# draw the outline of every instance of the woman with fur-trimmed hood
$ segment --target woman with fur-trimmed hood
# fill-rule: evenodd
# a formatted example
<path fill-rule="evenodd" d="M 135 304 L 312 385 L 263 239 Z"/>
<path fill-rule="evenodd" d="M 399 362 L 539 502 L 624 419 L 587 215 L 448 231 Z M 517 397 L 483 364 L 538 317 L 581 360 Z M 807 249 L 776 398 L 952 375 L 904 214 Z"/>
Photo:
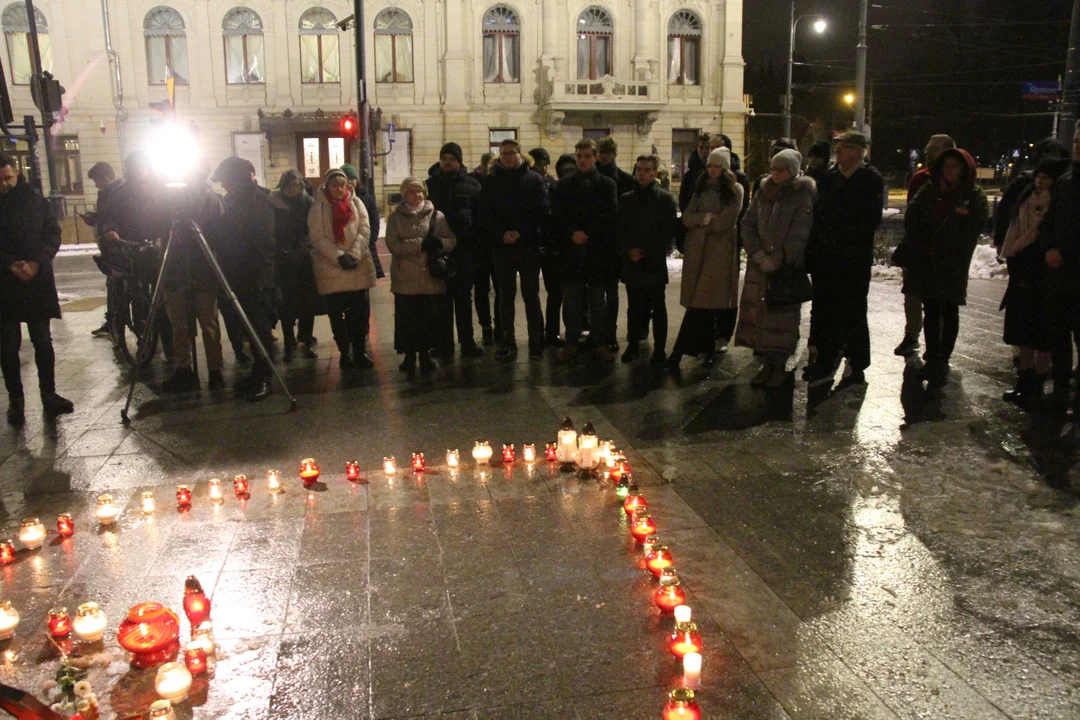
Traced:
<path fill-rule="evenodd" d="M 737 345 L 750 348 L 763 357 L 763 365 L 752 381 L 753 385 L 776 389 L 784 385 L 793 374 L 786 369 L 787 361 L 796 349 L 799 338 L 802 304 L 769 307 L 766 301 L 768 277 L 786 265 L 804 268 L 804 255 L 813 226 L 813 209 L 816 187 L 813 179 L 801 173 L 802 156 L 795 150 L 786 149 L 779 152 L 772 158 L 769 175 L 764 178 L 742 222 L 742 238 L 748 259 L 741 299 L 741 308 L 735 340 Z"/>

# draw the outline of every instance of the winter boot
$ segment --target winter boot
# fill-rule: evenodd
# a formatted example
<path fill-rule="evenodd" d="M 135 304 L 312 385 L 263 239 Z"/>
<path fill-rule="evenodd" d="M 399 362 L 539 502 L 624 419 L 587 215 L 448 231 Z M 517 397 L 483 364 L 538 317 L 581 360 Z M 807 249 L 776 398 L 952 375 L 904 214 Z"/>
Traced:
<path fill-rule="evenodd" d="M 1034 370 L 1029 369 L 1018 371 L 1015 385 L 1013 389 L 1005 392 L 1002 396 L 1004 401 L 1019 404 L 1024 401 L 1029 392 L 1029 388 L 1033 388 L 1033 382 L 1035 374 Z"/>
<path fill-rule="evenodd" d="M 751 385 L 755 387 L 760 387 L 764 386 L 768 383 L 774 372 L 774 367 L 766 362 L 758 371 L 751 381 Z"/>
<path fill-rule="evenodd" d="M 406 352 L 404 359 L 399 366 L 399 370 L 405 372 L 414 372 L 416 365 L 416 352 Z"/>
<path fill-rule="evenodd" d="M 621 362 L 628 364 L 632 363 L 639 357 L 639 346 L 637 342 L 628 342 L 627 347 L 621 357 Z"/>
<path fill-rule="evenodd" d="M 41 393 L 42 406 L 45 413 L 52 416 L 56 415 L 73 413 L 75 407 L 71 401 L 59 395 L 55 392 Z"/>
<path fill-rule="evenodd" d="M 25 400 L 23 395 L 9 395 L 9 406 L 6 413 L 8 423 L 15 426 L 21 426 L 24 422 Z"/>
<path fill-rule="evenodd" d="M 162 391 L 166 393 L 172 393 L 191 392 L 199 389 L 199 381 L 198 377 L 191 368 L 177 368 L 171 377 L 162 383 Z"/>
<path fill-rule="evenodd" d="M 430 374 L 436 370 L 436 364 L 432 359 L 429 352 L 425 350 L 418 353 L 420 370 L 424 374 Z"/>
<path fill-rule="evenodd" d="M 494 345 L 494 337 L 493 332 L 491 327 L 486 326 L 482 328 L 482 345 L 486 347 Z"/>

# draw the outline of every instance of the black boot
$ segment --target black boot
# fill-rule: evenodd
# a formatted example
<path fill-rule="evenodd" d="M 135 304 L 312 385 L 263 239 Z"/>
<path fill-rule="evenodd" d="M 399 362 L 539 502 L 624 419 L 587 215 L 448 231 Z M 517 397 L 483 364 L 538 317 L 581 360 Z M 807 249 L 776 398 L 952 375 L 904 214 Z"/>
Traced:
<path fill-rule="evenodd" d="M 178 368 L 174 371 L 173 375 L 162 383 L 162 391 L 166 393 L 172 393 L 191 392 L 199 389 L 199 380 L 197 375 L 193 372 L 191 368 Z"/>
<path fill-rule="evenodd" d="M 59 395 L 55 392 L 43 392 L 41 395 L 42 404 L 44 412 L 49 415 L 56 415 L 73 413 L 74 408 L 73 402 Z"/>
<path fill-rule="evenodd" d="M 632 363 L 639 357 L 639 344 L 636 342 L 628 342 L 627 347 L 621 357 L 621 361 L 628 364 Z"/>
<path fill-rule="evenodd" d="M 374 368 L 374 363 L 372 359 L 366 352 L 364 344 L 353 344 L 353 354 L 352 363 L 353 367 L 361 369 L 369 369 Z"/>
<path fill-rule="evenodd" d="M 294 341 L 290 342 L 287 338 L 284 344 L 283 354 L 282 358 L 284 362 L 288 363 L 293 360 L 296 347 L 296 342 Z"/>
<path fill-rule="evenodd" d="M 1025 404 L 1034 386 L 1034 378 L 1035 374 L 1034 370 L 1018 370 L 1015 386 L 1012 390 L 1003 393 L 1003 400 L 1021 405 L 1021 402 Z"/>
<path fill-rule="evenodd" d="M 427 374 L 436 371 L 436 365 L 429 352 L 425 350 L 418 353 L 420 369 L 422 373 Z"/>
<path fill-rule="evenodd" d="M 494 335 L 491 327 L 482 327 L 482 342 L 483 346 L 490 346 L 494 345 Z"/>
<path fill-rule="evenodd" d="M 25 400 L 23 395 L 9 395 L 9 406 L 6 413 L 7 420 L 11 425 L 18 426 L 22 425 L 25 420 L 24 416 Z"/>
<path fill-rule="evenodd" d="M 247 397 L 247 399 L 253 402 L 265 399 L 271 394 L 270 376 L 262 374 L 256 378 Z"/>
<path fill-rule="evenodd" d="M 406 352 L 404 359 L 399 366 L 399 370 L 405 372 L 411 372 L 415 370 L 416 362 L 416 352 Z"/>

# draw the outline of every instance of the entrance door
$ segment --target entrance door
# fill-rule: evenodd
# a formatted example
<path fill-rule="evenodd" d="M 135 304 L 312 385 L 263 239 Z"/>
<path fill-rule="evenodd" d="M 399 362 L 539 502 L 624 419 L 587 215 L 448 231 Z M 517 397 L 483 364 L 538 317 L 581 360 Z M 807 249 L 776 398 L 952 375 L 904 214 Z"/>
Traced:
<path fill-rule="evenodd" d="M 335 133 L 304 132 L 296 134 L 297 150 L 297 166 L 302 174 L 316 187 L 320 184 L 326 173 L 332 168 L 339 167 L 350 160 L 353 149 L 353 141 Z"/>

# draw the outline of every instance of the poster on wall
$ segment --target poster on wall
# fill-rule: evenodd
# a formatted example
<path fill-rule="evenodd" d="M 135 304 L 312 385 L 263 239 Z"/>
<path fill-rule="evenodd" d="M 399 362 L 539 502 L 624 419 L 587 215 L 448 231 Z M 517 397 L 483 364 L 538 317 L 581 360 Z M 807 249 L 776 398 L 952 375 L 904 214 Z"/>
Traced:
<path fill-rule="evenodd" d="M 319 138 L 303 138 L 304 175 L 308 178 L 317 178 L 321 176 L 320 153 L 320 147 Z"/>
<path fill-rule="evenodd" d="M 391 146 L 387 132 L 381 132 L 382 149 L 384 153 L 389 149 L 389 154 L 384 157 L 384 186 L 388 189 L 395 189 L 405 179 L 411 175 L 411 131 L 397 129 L 395 141 Z"/>
<path fill-rule="evenodd" d="M 265 135 L 260 133 L 233 132 L 233 151 L 235 156 L 248 160 L 254 166 L 257 183 L 261 186 L 266 187 L 264 157 Z"/>

